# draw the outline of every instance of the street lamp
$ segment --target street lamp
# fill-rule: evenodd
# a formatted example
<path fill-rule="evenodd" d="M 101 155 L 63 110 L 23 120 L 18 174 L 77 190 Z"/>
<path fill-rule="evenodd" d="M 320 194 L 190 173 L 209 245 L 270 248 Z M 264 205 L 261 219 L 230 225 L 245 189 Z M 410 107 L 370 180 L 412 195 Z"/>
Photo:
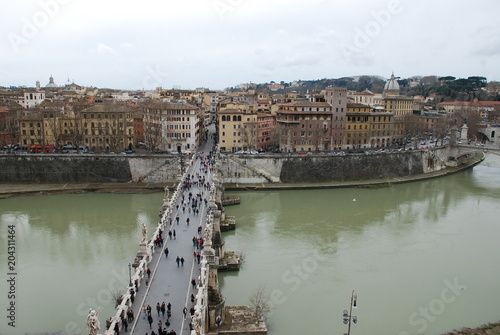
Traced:
<path fill-rule="evenodd" d="M 129 262 L 128 266 L 129 268 L 129 287 L 133 286 L 132 285 L 131 276 L 131 268 L 132 266 Z"/>
<path fill-rule="evenodd" d="M 346 310 L 343 311 L 343 322 L 344 324 L 348 324 L 348 332 L 343 335 L 350 335 L 351 319 L 354 324 L 358 323 L 357 322 L 357 316 L 353 316 L 352 313 L 352 308 L 357 309 L 357 296 L 355 291 L 353 290 L 352 292 L 349 312 Z"/>

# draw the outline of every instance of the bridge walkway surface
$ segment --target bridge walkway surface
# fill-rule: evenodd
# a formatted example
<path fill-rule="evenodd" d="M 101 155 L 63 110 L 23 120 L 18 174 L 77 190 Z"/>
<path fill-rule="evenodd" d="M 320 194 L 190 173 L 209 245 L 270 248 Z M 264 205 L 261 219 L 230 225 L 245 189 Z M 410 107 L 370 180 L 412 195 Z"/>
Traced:
<path fill-rule="evenodd" d="M 165 230 L 162 235 L 164 240 L 163 247 L 156 247 L 152 260 L 149 265 L 151 275 L 149 280 L 146 274 L 141 281 L 140 288 L 137 292 L 132 307 L 135 317 L 133 322 L 128 327 L 131 334 L 141 335 L 150 334 L 154 331 L 158 335 L 159 321 L 161 321 L 162 328 L 175 331 L 176 334 L 190 334 L 190 311 L 194 306 L 191 300 L 191 295 L 196 296 L 197 288 L 192 285 L 193 278 L 199 285 L 200 267 L 198 259 L 193 253 L 201 254 L 201 250 L 192 242 L 194 237 L 201 238 L 206 224 L 208 207 L 204 200 L 209 198 L 209 189 L 201 185 L 194 185 L 188 190 L 184 190 L 182 194 L 185 198 L 183 207 L 183 197 L 178 198 L 170 218 L 172 223 L 165 226 Z M 207 157 L 213 146 L 213 141 L 210 137 L 206 142 L 201 145 L 196 159 L 188 171 L 189 175 L 204 177 L 206 182 L 212 183 L 212 173 L 209 168 L 206 173 L 202 171 L 202 157 Z M 156 307 L 158 303 L 171 304 L 170 327 L 166 328 L 167 314 L 158 313 Z M 197 215 L 187 209 L 192 206 L 187 203 L 190 191 L 194 198 L 198 198 L 199 215 Z M 143 311 L 143 306 L 151 306 L 151 314 L 153 321 L 150 327 L 147 317 Z M 177 264 L 176 257 L 184 258 L 184 264 Z M 187 317 L 183 315 L 183 308 L 187 308 Z M 163 251 L 168 247 L 168 257 Z M 201 193 L 201 200 L 196 196 Z M 169 238 L 169 230 L 173 234 Z M 178 224 L 175 217 L 179 217 Z M 189 217 L 190 223 L 186 223 Z M 201 225 L 202 231 L 198 230 Z"/>

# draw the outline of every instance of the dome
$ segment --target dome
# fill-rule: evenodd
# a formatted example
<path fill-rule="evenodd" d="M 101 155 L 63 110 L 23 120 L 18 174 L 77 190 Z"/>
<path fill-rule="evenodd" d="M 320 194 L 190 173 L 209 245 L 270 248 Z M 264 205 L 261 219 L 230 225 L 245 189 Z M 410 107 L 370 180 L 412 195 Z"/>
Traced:
<path fill-rule="evenodd" d="M 393 91 L 399 91 L 400 89 L 399 85 L 394 76 L 394 74 L 392 74 L 391 77 L 385 85 L 384 87 L 384 91 L 388 90 Z"/>
<path fill-rule="evenodd" d="M 384 87 L 384 93 L 387 94 L 394 94 L 399 95 L 399 85 L 395 77 L 394 78 L 394 74 L 395 73 L 391 74 L 391 79 L 388 80 Z"/>
<path fill-rule="evenodd" d="M 49 82 L 46 86 L 46 88 L 56 88 L 58 87 L 56 83 L 55 85 L 54 78 L 51 76 L 50 75 Z"/>

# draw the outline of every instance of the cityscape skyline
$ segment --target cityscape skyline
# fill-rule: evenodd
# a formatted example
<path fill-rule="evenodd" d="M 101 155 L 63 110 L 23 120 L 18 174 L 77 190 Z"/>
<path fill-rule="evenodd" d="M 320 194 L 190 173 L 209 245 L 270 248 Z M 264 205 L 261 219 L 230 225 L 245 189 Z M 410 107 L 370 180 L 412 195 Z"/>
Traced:
<path fill-rule="evenodd" d="M 405 0 L 357 0 L 346 3 L 292 0 L 263 1 L 225 0 L 166 2 L 151 0 L 140 6 L 131 1 L 97 3 L 93 0 L 84 3 L 70 0 L 31 0 L 22 2 L 8 1 L 0 17 L 3 21 L 0 57 L 3 65 L 0 69 L 1 86 L 34 86 L 38 79 L 43 87 L 51 74 L 59 86 L 73 81 L 79 85 L 129 90 L 179 87 L 183 89 L 202 87 L 218 90 L 248 82 L 259 83 L 366 75 L 380 75 L 387 77 L 392 72 L 404 78 L 420 75 L 455 76 L 459 77 L 484 76 L 490 81 L 500 80 L 500 72 L 493 66 L 500 58 L 499 27 L 493 23 L 500 4 L 491 0 L 482 1 L 482 6 L 473 6 L 461 0 L 453 2 L 453 12 L 449 2 L 437 3 L 426 0 L 416 3 Z"/>

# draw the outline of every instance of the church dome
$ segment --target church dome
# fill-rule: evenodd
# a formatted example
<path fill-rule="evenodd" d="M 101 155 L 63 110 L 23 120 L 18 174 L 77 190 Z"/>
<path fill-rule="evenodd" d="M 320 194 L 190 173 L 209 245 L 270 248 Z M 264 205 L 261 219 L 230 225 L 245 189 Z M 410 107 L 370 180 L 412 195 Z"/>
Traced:
<path fill-rule="evenodd" d="M 384 87 L 383 94 L 385 96 L 399 96 L 400 94 L 400 88 L 398 83 L 394 75 L 395 74 L 392 74 L 390 79 L 387 82 Z"/>
<path fill-rule="evenodd" d="M 394 76 L 394 74 L 392 74 L 390 79 L 387 82 L 384 87 L 384 91 L 386 90 L 397 91 L 395 90 L 399 91 L 400 89 L 399 85 Z"/>
<path fill-rule="evenodd" d="M 56 88 L 58 87 L 56 83 L 55 85 L 54 78 L 51 76 L 50 75 L 49 82 L 46 86 L 46 88 Z"/>

